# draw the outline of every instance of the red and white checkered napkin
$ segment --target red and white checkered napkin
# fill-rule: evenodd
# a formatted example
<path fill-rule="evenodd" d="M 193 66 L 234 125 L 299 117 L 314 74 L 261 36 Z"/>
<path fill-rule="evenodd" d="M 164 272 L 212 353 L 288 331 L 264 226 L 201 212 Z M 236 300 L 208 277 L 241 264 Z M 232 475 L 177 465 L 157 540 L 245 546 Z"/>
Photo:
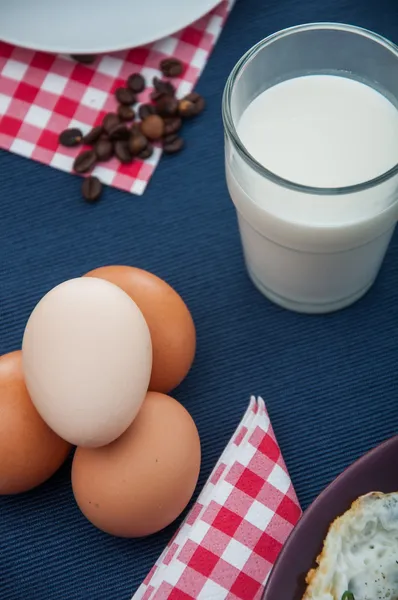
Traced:
<path fill-rule="evenodd" d="M 234 435 L 224 451 L 191 511 L 134 596 L 133 600 L 256 600 L 261 598 L 264 585 L 282 546 L 301 515 L 301 510 L 274 434 L 263 399 L 252 397 L 248 408 Z"/>
<path fill-rule="evenodd" d="M 0 42 L 0 147 L 68 172 L 72 171 L 73 160 L 78 150 L 60 147 L 58 143 L 59 132 L 69 127 L 80 127 L 85 134 L 92 126 L 100 123 L 105 113 L 115 111 L 116 105 L 113 93 L 116 88 L 125 84 L 127 77 L 134 72 L 141 72 L 150 85 L 154 76 L 159 76 L 158 66 L 161 60 L 168 56 L 178 57 L 186 67 L 181 79 L 175 80 L 178 97 L 191 92 L 205 65 L 235 0 L 223 0 L 215 10 L 180 32 L 146 46 L 110 55 L 99 56 L 93 65 L 78 64 L 68 56 L 54 55 L 22 49 Z M 152 157 L 144 162 L 137 160 L 132 165 L 122 165 L 116 159 L 96 168 L 94 172 L 105 183 L 136 194 L 142 194 L 160 158 L 161 150 L 157 147 Z M 152 89 L 148 88 L 145 93 L 140 95 L 140 101 L 146 102 Z"/>

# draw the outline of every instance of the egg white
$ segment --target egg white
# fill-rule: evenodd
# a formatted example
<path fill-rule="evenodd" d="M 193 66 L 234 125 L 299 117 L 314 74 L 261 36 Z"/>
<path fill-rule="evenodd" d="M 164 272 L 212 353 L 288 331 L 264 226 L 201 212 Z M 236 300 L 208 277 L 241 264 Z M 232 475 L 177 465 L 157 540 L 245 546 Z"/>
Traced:
<path fill-rule="evenodd" d="M 322 552 L 317 559 L 318 567 L 309 572 L 306 579 L 308 585 L 303 600 L 341 600 L 344 592 L 349 591 L 354 595 L 355 600 L 398 600 L 398 493 L 384 494 L 376 491 L 356 499 L 348 511 L 332 523 L 325 539 Z"/>

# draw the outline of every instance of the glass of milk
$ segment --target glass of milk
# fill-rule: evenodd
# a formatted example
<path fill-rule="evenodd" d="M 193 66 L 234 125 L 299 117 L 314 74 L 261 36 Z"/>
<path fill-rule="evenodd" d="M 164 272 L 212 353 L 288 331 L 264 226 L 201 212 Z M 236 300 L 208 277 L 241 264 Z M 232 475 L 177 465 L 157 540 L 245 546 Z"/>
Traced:
<path fill-rule="evenodd" d="M 398 214 L 398 47 L 368 30 L 342 24 L 318 23 L 294 27 L 272 35 L 249 50 L 235 66 L 226 84 L 223 100 L 223 115 L 225 130 L 225 153 L 227 186 L 236 209 L 247 270 L 253 282 L 265 296 L 285 308 L 305 313 L 325 313 L 346 307 L 364 295 L 375 281 L 394 230 Z"/>

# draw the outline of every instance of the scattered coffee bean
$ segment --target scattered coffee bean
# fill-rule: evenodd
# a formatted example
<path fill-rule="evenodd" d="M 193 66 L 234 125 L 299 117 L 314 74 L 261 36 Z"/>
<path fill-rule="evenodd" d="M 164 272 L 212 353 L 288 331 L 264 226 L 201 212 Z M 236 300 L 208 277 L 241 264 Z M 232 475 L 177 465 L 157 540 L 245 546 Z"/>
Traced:
<path fill-rule="evenodd" d="M 164 130 L 164 121 L 160 116 L 156 115 L 149 115 L 141 124 L 141 131 L 145 137 L 151 140 L 155 140 L 159 139 L 163 136 Z"/>
<path fill-rule="evenodd" d="M 148 143 L 146 147 L 139 153 L 138 157 L 143 160 L 149 159 L 151 155 L 152 157 L 153 151 L 154 149 L 152 144 L 150 143 Z"/>
<path fill-rule="evenodd" d="M 160 69 L 165 77 L 179 77 L 183 72 L 184 68 L 182 63 L 179 59 L 173 58 L 168 58 L 160 61 Z"/>
<path fill-rule="evenodd" d="M 135 103 L 136 101 L 136 96 L 132 90 L 128 88 L 123 87 L 119 87 L 115 92 L 115 96 L 117 100 L 120 104 L 127 105 L 131 105 Z"/>
<path fill-rule="evenodd" d="M 122 121 L 132 121 L 135 117 L 135 112 L 131 106 L 124 105 L 120 105 L 118 108 L 117 114 Z"/>
<path fill-rule="evenodd" d="M 105 116 L 102 123 L 104 129 L 107 134 L 109 134 L 110 130 L 112 130 L 116 125 L 120 123 L 120 120 L 117 114 L 113 113 L 109 113 L 105 115 Z"/>
<path fill-rule="evenodd" d="M 186 118 L 192 117 L 198 115 L 204 110 L 205 106 L 205 99 L 194 91 L 183 98 L 179 103 L 179 108 L 178 110 L 181 117 Z"/>
<path fill-rule="evenodd" d="M 158 77 L 154 77 L 153 80 L 153 86 L 155 91 L 160 95 L 167 95 L 174 96 L 176 92 L 175 88 L 171 82 L 162 80 Z"/>
<path fill-rule="evenodd" d="M 182 119 L 179 117 L 172 117 L 168 118 L 164 118 L 164 134 L 165 136 L 176 133 L 181 129 L 182 125 Z"/>
<path fill-rule="evenodd" d="M 131 125 L 130 130 L 132 136 L 137 135 L 141 135 L 141 123 L 136 122 Z"/>
<path fill-rule="evenodd" d="M 123 140 L 127 141 L 129 138 L 131 133 L 125 123 L 117 123 L 109 132 L 109 138 L 114 141 L 121 140 Z"/>
<path fill-rule="evenodd" d="M 96 55 L 82 54 L 84 55 L 71 55 L 72 58 L 77 62 L 78 62 L 82 64 L 90 64 L 94 63 L 96 59 Z"/>
<path fill-rule="evenodd" d="M 117 141 L 116 141 L 114 149 L 115 149 L 115 154 L 119 161 L 124 164 L 128 164 L 132 162 L 133 158 L 131 154 L 128 146 L 128 142 L 127 142 L 123 140 L 119 140 Z"/>
<path fill-rule="evenodd" d="M 63 131 L 59 136 L 59 143 L 66 147 L 73 147 L 77 146 L 81 144 L 83 138 L 83 134 L 79 129 L 75 128 L 71 128 Z"/>
<path fill-rule="evenodd" d="M 129 140 L 128 145 L 130 152 L 133 156 L 137 156 L 138 155 L 146 148 L 148 144 L 148 140 L 147 139 L 142 133 L 137 133 L 139 134 L 132 135 Z"/>
<path fill-rule="evenodd" d="M 143 76 L 138 73 L 134 73 L 128 77 L 127 82 L 127 86 L 136 94 L 141 93 L 145 88 L 145 80 Z"/>
<path fill-rule="evenodd" d="M 179 101 L 179 105 L 178 112 L 181 117 L 185 118 L 189 118 L 195 116 L 195 107 L 193 102 L 185 98 Z"/>
<path fill-rule="evenodd" d="M 165 153 L 169 154 L 173 154 L 179 152 L 184 146 L 184 140 L 176 134 L 171 135 L 167 136 L 163 139 L 163 149 Z"/>
<path fill-rule="evenodd" d="M 73 165 L 73 168 L 75 172 L 80 174 L 85 173 L 91 170 L 94 166 L 96 162 L 97 158 L 96 153 L 92 150 L 87 150 L 80 153 L 76 158 Z"/>
<path fill-rule="evenodd" d="M 147 118 L 147 117 L 151 115 L 156 114 L 156 109 L 154 105 L 150 104 L 142 104 L 139 108 L 138 113 L 141 120 L 143 120 Z"/>
<path fill-rule="evenodd" d="M 97 177 L 93 176 L 89 176 L 83 180 L 82 187 L 81 189 L 83 198 L 88 202 L 94 202 L 98 200 L 102 192 L 102 183 Z"/>
<path fill-rule="evenodd" d="M 163 150 L 166 154 L 180 153 L 186 142 L 178 135 L 183 123 L 183 119 L 196 116 L 205 109 L 205 99 L 196 92 L 192 92 L 179 101 L 176 97 L 176 87 L 169 81 L 157 77 L 153 78 L 153 90 L 150 96 L 154 103 L 146 103 L 139 106 L 138 115 L 141 121 L 130 124 L 136 117 L 136 112 L 131 106 L 137 102 L 137 95 L 145 89 L 145 80 L 140 73 L 133 73 L 128 78 L 124 87 L 116 89 L 115 96 L 119 104 L 116 113 L 109 113 L 104 116 L 102 124 L 94 127 L 84 136 L 79 129 L 73 128 L 63 131 L 59 137 L 59 143 L 69 147 L 77 146 L 82 143 L 92 146 L 91 150 L 82 151 L 75 159 L 73 166 L 75 173 L 86 174 L 99 162 L 107 161 L 114 155 L 122 164 L 129 164 L 137 157 L 142 160 L 150 158 L 155 150 L 151 141 L 161 141 Z M 89 176 L 82 182 L 82 196 L 89 202 L 95 202 L 100 197 L 102 190 L 102 183 L 97 177 Z M 164 77 L 179 77 L 184 71 L 184 64 L 176 58 L 168 58 L 161 62 L 160 69 Z M 88 65 L 96 60 L 96 56 L 74 55 L 74 59 Z"/>
<path fill-rule="evenodd" d="M 91 146 L 93 145 L 99 140 L 103 133 L 103 127 L 101 126 L 97 126 L 93 128 L 83 137 L 83 143 Z"/>
<path fill-rule="evenodd" d="M 102 162 L 110 160 L 113 155 L 114 151 L 114 147 L 112 142 L 108 139 L 102 139 L 97 141 L 94 148 L 97 158 L 97 160 Z"/>
<path fill-rule="evenodd" d="M 178 112 L 179 104 L 177 99 L 174 96 L 164 95 L 157 100 L 156 105 L 156 111 L 160 116 L 165 117 L 170 117 L 175 116 Z"/>

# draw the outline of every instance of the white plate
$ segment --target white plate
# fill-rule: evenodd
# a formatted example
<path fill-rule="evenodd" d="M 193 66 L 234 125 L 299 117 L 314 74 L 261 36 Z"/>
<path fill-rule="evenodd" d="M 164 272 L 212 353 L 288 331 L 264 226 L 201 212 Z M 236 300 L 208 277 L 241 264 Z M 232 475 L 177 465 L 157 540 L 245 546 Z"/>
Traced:
<path fill-rule="evenodd" d="M 0 39 L 18 46 L 55 53 L 76 54 L 91 54 L 122 50 L 146 44 L 167 36 L 191 24 L 219 4 L 221 0 L 0 0 Z"/>

